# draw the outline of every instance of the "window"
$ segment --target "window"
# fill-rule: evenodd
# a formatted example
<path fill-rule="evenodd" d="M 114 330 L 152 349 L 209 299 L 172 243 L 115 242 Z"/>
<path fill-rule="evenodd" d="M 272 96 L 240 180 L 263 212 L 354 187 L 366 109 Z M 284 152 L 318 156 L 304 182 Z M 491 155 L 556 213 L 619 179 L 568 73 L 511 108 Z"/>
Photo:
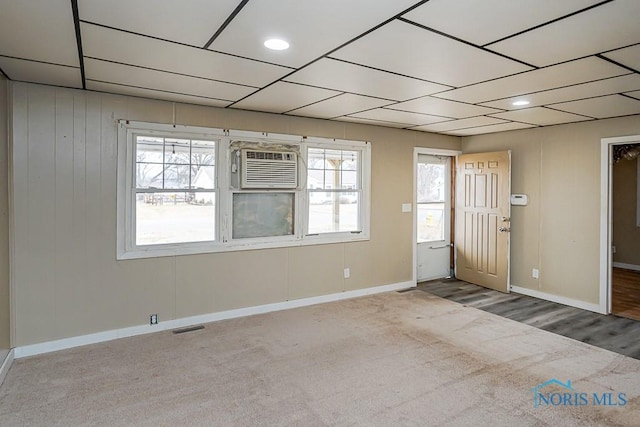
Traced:
<path fill-rule="evenodd" d="M 450 179 L 449 172 L 450 159 L 421 154 L 418 159 L 417 170 L 417 243 L 445 240 L 446 220 L 446 211 L 449 207 L 449 203 L 447 191 L 446 181 Z"/>
<path fill-rule="evenodd" d="M 361 183 L 361 150 L 325 149 L 324 148 L 310 147 L 308 151 L 308 165 L 307 184 L 309 195 L 308 202 L 308 234 L 314 234 L 340 232 L 361 232 L 362 220 L 360 216 L 360 205 L 362 188 Z"/>
<path fill-rule="evenodd" d="M 120 121 L 118 137 L 118 172 L 117 259 L 126 259 L 254 249 L 364 240 L 369 239 L 369 210 L 370 144 L 364 142 L 332 140 L 288 135 L 269 135 L 262 133 Z"/>
<path fill-rule="evenodd" d="M 168 138 L 135 134 L 135 203 L 133 211 L 135 218 L 135 242 L 136 246 L 206 241 L 215 241 L 215 207 L 216 203 L 215 190 L 215 141 L 178 138 Z"/>

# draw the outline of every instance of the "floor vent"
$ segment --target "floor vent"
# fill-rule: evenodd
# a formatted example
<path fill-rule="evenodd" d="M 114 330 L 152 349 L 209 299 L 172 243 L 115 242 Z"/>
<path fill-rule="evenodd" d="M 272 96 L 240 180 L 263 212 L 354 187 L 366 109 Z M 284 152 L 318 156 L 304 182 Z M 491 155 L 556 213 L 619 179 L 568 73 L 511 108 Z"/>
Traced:
<path fill-rule="evenodd" d="M 172 331 L 173 334 L 180 334 L 194 331 L 203 329 L 206 328 L 202 325 L 198 325 L 198 326 L 189 327 L 178 329 Z"/>
<path fill-rule="evenodd" d="M 403 289 L 395 292 L 399 293 L 403 293 L 415 290 L 416 290 L 418 289 L 414 287 L 410 287 L 412 288 Z"/>

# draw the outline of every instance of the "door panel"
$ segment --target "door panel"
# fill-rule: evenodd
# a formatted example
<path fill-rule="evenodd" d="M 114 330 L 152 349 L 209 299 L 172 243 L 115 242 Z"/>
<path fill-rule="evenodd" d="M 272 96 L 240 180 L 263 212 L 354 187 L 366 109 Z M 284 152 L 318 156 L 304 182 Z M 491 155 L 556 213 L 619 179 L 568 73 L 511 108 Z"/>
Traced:
<path fill-rule="evenodd" d="M 419 154 L 417 164 L 416 188 L 417 192 L 416 216 L 417 220 L 417 282 L 450 276 L 451 254 L 451 157 Z"/>
<path fill-rule="evenodd" d="M 509 249 L 510 189 L 510 151 L 502 152 L 470 154 L 458 156 L 456 180 L 456 219 L 455 236 L 456 258 L 456 277 L 461 280 L 509 293 Z"/>

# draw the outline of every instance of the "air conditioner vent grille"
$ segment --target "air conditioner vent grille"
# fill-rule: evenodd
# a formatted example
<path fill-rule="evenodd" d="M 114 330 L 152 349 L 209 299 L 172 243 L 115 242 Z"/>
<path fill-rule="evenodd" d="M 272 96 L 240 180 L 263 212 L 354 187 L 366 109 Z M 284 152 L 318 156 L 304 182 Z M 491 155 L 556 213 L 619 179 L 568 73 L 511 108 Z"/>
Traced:
<path fill-rule="evenodd" d="M 296 153 L 290 152 L 280 152 L 249 150 L 242 150 L 242 189 L 257 188 L 271 188 L 292 189 L 297 187 L 297 158 Z"/>

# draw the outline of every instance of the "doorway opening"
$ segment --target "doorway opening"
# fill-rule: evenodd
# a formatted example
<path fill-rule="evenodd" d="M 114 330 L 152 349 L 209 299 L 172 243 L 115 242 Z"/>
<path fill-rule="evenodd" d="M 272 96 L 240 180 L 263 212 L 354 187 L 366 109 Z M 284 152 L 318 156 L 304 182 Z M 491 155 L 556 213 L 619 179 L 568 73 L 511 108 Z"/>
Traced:
<path fill-rule="evenodd" d="M 621 311 L 628 311 L 630 307 L 625 307 L 623 299 L 634 298 L 629 291 L 625 291 L 626 274 L 621 274 L 627 269 L 631 276 L 635 276 L 633 269 L 636 264 L 626 262 L 629 251 L 624 243 L 623 253 L 618 253 L 618 245 L 614 240 L 614 231 L 618 237 L 619 242 L 625 242 L 627 236 L 621 237 L 625 232 L 619 228 L 624 226 L 617 221 L 614 224 L 614 208 L 616 217 L 620 214 L 616 206 L 620 209 L 620 203 L 614 204 L 614 166 L 615 162 L 614 151 L 617 157 L 624 146 L 633 146 L 640 143 L 640 135 L 621 137 L 605 138 L 601 139 L 601 187 L 600 226 L 600 313 L 607 314 L 614 312 L 619 315 Z M 635 187 L 635 210 L 635 226 L 626 232 L 640 232 L 640 207 L 638 203 L 638 180 L 640 176 L 636 174 L 636 179 L 631 187 Z M 615 311 L 613 306 L 614 298 L 614 285 L 616 289 L 616 304 Z M 623 191 L 623 185 L 615 185 L 616 191 Z M 616 254 L 614 258 L 614 245 Z M 640 299 L 637 304 L 640 306 Z M 623 302 L 622 307 L 619 302 Z"/>
<path fill-rule="evenodd" d="M 640 144 L 616 144 L 612 148 L 612 249 L 611 300 L 611 313 L 620 316 L 640 321 L 640 229 L 639 188 L 638 183 L 640 179 Z"/>
<path fill-rule="evenodd" d="M 449 277 L 453 275 L 454 260 L 452 244 L 453 240 L 453 230 L 455 181 L 454 176 L 455 160 L 460 151 L 419 148 L 414 148 L 414 169 L 413 232 L 413 259 L 414 283 Z"/>

